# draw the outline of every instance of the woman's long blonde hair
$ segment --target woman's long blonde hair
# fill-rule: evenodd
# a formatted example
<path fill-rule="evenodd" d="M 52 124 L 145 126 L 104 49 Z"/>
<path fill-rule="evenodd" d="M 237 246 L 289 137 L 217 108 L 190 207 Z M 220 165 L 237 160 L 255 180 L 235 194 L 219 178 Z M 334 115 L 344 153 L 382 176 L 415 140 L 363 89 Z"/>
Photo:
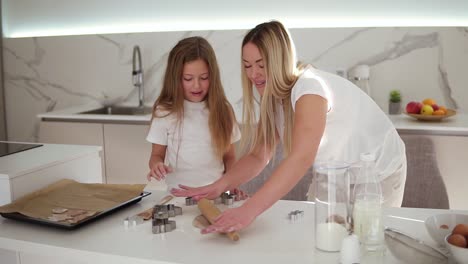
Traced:
<path fill-rule="evenodd" d="M 219 69 L 214 50 L 207 40 L 201 37 L 196 36 L 186 38 L 179 41 L 170 52 L 164 77 L 162 90 L 153 107 L 153 118 L 157 118 L 162 116 L 156 116 L 156 109 L 164 110 L 166 116 L 172 114 L 176 114 L 179 126 L 183 119 L 183 110 L 184 94 L 182 84 L 183 67 L 186 63 L 201 59 L 206 62 L 209 70 L 209 88 L 205 102 L 209 112 L 209 129 L 212 137 L 213 147 L 216 154 L 222 159 L 223 155 L 228 151 L 231 144 L 231 138 L 234 126 L 235 118 L 232 108 L 225 95 L 221 80 Z"/>
<path fill-rule="evenodd" d="M 291 90 L 298 78 L 302 67 L 297 67 L 295 48 L 288 31 L 280 22 L 276 21 L 263 23 L 258 25 L 247 33 L 242 42 L 242 49 L 247 43 L 251 43 L 258 47 L 264 63 L 266 74 L 266 85 L 260 101 L 259 118 L 256 115 L 254 103 L 253 85 L 246 75 L 245 69 L 241 69 L 242 74 L 243 94 L 243 117 L 242 140 L 241 145 L 245 151 L 245 146 L 249 146 L 248 151 L 252 151 L 258 145 L 263 144 L 266 148 L 274 153 L 277 145 L 276 134 L 276 121 L 275 117 L 278 113 L 278 106 L 282 106 L 284 113 L 284 125 L 283 146 L 285 155 L 289 154 L 291 150 L 291 137 L 294 118 L 291 102 Z M 258 126 L 255 125 L 258 119 Z"/>

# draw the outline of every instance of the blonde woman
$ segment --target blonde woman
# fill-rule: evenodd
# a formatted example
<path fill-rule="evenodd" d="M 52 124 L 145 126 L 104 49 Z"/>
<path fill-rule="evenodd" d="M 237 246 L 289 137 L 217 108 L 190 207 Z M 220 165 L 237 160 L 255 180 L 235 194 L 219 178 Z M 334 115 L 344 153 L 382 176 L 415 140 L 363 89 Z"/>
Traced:
<path fill-rule="evenodd" d="M 152 178 L 159 180 L 165 179 L 166 183 L 170 189 L 181 184 L 196 186 L 201 186 L 212 183 L 220 178 L 232 165 L 235 161 L 235 155 L 233 143 L 240 139 L 240 132 L 231 106 L 226 98 L 220 78 L 220 74 L 214 50 L 208 42 L 202 37 L 189 37 L 178 42 L 170 52 L 168 59 L 161 92 L 154 104 L 152 120 L 147 140 L 152 143 L 152 150 L 149 162 L 150 171 L 147 176 L 148 180 Z"/>
<path fill-rule="evenodd" d="M 282 24 L 276 21 L 259 24 L 247 33 L 242 44 L 242 72 L 244 103 L 243 120 L 247 128 L 242 138 L 251 142 L 248 151 L 225 175 L 213 184 L 198 188 L 183 186 L 171 192 L 178 196 L 191 196 L 197 199 L 204 197 L 213 198 L 226 189 L 234 188 L 258 175 L 270 160 L 278 142 L 282 140 L 286 155 L 269 178 L 259 190 L 240 207 L 224 211 L 214 224 L 202 230 L 203 233 L 218 232 L 228 232 L 246 227 L 258 216 L 286 194 L 294 187 L 316 160 L 336 160 L 352 163 L 357 162 L 361 153 L 368 152 L 375 154 L 386 205 L 401 206 L 406 174 L 405 146 L 391 122 L 373 100 L 350 82 L 338 76 L 321 71 L 309 65 L 297 65 L 294 46 L 289 34 Z M 254 87 L 261 96 L 258 126 L 253 126 L 257 120 L 254 109 Z"/>

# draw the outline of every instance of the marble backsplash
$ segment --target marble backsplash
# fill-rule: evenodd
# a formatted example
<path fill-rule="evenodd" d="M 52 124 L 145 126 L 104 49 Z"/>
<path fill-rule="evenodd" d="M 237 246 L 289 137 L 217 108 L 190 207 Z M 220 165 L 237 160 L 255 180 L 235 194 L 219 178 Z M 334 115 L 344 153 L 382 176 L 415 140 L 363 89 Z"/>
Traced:
<path fill-rule="evenodd" d="M 189 36 L 199 35 L 208 39 L 215 49 L 221 70 L 223 83 L 229 100 L 233 105 L 239 120 L 241 116 L 240 47 L 245 30 L 222 30 L 216 31 L 170 32 L 97 35 L 4 39 L 3 45 L 5 93 L 8 139 L 14 141 L 37 141 L 38 130 L 37 114 L 79 105 L 121 98 L 127 104 L 136 105 L 138 94 L 131 81 L 133 45 L 139 45 L 142 51 L 145 87 L 145 102 L 150 106 L 159 93 L 168 53 L 179 39 Z M 371 96 L 383 110 L 387 112 L 389 90 L 397 89 L 402 92 L 403 105 L 412 100 L 421 100 L 428 97 L 434 98 L 439 104 L 465 112 L 468 108 L 468 73 L 468 28 L 387 28 L 292 29 L 291 33 L 295 42 L 299 59 L 323 69 L 331 71 L 340 70 L 345 72 L 357 65 L 366 64 L 370 66 L 370 76 Z"/>

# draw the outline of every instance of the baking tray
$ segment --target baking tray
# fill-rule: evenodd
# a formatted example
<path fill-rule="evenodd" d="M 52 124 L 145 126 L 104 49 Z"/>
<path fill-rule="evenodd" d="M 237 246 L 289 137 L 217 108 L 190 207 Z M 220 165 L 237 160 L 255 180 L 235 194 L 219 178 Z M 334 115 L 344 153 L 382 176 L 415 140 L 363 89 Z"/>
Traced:
<path fill-rule="evenodd" d="M 38 218 L 34 218 L 18 213 L 0 213 L 2 217 L 15 220 L 48 226 L 56 227 L 62 229 L 73 230 L 92 222 L 102 217 L 110 214 L 118 210 L 133 204 L 137 203 L 142 200 L 143 197 L 149 196 L 152 193 L 144 191 L 140 195 L 122 203 L 114 207 L 107 210 L 101 212 L 93 216 L 76 223 L 56 222 Z"/>

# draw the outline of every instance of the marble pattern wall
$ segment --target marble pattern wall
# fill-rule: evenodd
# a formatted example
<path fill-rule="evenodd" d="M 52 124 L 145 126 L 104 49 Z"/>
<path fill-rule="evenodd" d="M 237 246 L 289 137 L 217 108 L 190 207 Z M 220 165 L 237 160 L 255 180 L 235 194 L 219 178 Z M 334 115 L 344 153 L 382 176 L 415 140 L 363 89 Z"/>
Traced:
<path fill-rule="evenodd" d="M 145 102 L 150 105 L 158 95 L 169 50 L 182 38 L 195 35 L 205 36 L 215 48 L 222 73 L 222 79 L 228 98 L 233 105 L 239 118 L 241 113 L 240 46 L 245 30 L 173 32 L 97 35 L 4 39 L 3 51 L 7 123 L 9 140 L 26 141 L 35 141 L 37 137 L 38 121 L 37 114 L 89 103 L 119 99 L 122 103 L 136 105 L 138 94 L 131 82 L 131 60 L 133 45 L 139 45 L 142 51 L 145 80 Z M 431 97 L 443 105 L 463 111 L 468 110 L 468 73 L 468 28 L 347 28 L 325 29 L 292 29 L 291 33 L 296 44 L 299 59 L 323 69 L 332 71 L 336 69 L 347 70 L 359 64 L 371 65 L 371 97 L 387 112 L 388 92 L 393 89 L 402 90 L 403 104 L 409 101 Z"/>

